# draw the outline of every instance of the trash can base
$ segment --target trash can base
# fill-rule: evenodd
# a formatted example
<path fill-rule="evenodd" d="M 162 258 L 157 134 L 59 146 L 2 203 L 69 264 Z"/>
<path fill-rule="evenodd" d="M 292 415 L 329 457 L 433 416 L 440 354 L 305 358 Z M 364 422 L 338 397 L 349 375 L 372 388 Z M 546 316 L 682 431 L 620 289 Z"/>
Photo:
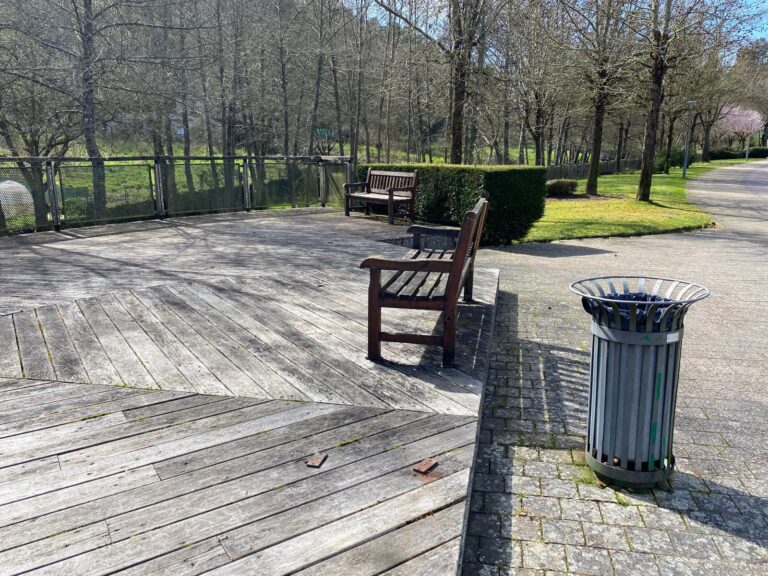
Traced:
<path fill-rule="evenodd" d="M 587 451 L 585 454 L 586 461 L 589 467 L 593 470 L 600 480 L 608 484 L 623 487 L 637 489 L 646 489 L 653 488 L 670 477 L 674 470 L 674 457 L 672 457 L 671 464 L 668 468 L 660 470 L 648 471 L 642 471 L 626 470 L 616 466 L 611 466 L 601 462 L 596 459 Z"/>

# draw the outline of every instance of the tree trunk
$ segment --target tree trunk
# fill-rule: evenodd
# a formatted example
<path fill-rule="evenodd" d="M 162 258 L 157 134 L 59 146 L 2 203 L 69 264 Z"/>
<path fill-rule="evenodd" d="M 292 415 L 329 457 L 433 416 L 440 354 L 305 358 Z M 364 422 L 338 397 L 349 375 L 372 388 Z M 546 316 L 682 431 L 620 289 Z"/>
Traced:
<path fill-rule="evenodd" d="M 518 165 L 527 164 L 527 153 L 526 148 L 527 144 L 526 139 L 526 131 L 525 124 L 521 116 L 520 125 L 519 135 L 518 142 Z"/>
<path fill-rule="evenodd" d="M 651 83 L 649 97 L 649 108 L 645 124 L 642 160 L 639 183 L 636 198 L 641 201 L 650 201 L 650 196 L 653 174 L 657 135 L 662 99 L 663 82 L 666 70 L 666 65 L 660 55 L 656 53 L 651 70 Z M 660 36 L 658 42 L 662 42 Z"/>
<path fill-rule="evenodd" d="M 169 114 L 165 114 L 164 123 L 165 128 L 166 154 L 169 158 L 167 164 L 167 179 L 165 191 L 168 195 L 168 199 L 175 196 L 177 192 L 175 170 L 173 142 L 174 138 L 173 133 L 171 119 Z"/>
<path fill-rule="evenodd" d="M 82 45 L 81 64 L 81 77 L 83 128 L 83 136 L 88 156 L 92 159 L 92 180 L 94 199 L 94 218 L 96 222 L 104 221 L 107 216 L 107 208 L 104 164 L 97 141 L 96 128 L 95 89 L 94 71 L 96 67 L 95 48 L 95 27 L 92 0 L 83 0 L 83 6 L 81 26 L 81 41 Z"/>
<path fill-rule="evenodd" d="M 702 122 L 703 135 L 702 142 L 702 162 L 710 162 L 711 132 L 715 122 L 712 122 Z"/>
<path fill-rule="evenodd" d="M 189 87 L 186 67 L 182 66 L 180 72 L 182 88 L 181 102 L 182 108 L 183 146 L 184 162 L 184 169 L 187 192 L 194 195 L 194 181 L 189 156 L 191 156 L 191 135 L 189 117 Z M 182 31 L 179 36 L 179 52 L 183 58 L 186 56 L 186 32 Z M 185 10 L 180 4 L 179 16 L 181 25 L 186 26 Z"/>
<path fill-rule="evenodd" d="M 337 63 L 335 55 L 331 55 L 331 67 L 333 83 L 336 116 L 337 136 L 337 140 L 339 148 L 339 155 L 344 157 L 344 140 L 342 134 L 342 119 L 340 94 L 338 82 L 338 76 Z"/>
<path fill-rule="evenodd" d="M 669 174 L 670 167 L 671 163 L 671 158 L 673 141 L 674 135 L 674 126 L 676 122 L 676 117 L 671 114 L 667 136 L 665 159 L 664 168 L 664 173 Z"/>
<path fill-rule="evenodd" d="M 290 156 L 289 141 L 289 108 L 288 91 L 287 68 L 287 56 L 285 46 L 281 43 L 278 50 L 278 54 L 280 65 L 280 79 L 282 102 L 283 136 L 283 152 L 284 156 Z"/>
<path fill-rule="evenodd" d="M 621 171 L 622 154 L 623 142 L 623 119 L 621 119 L 619 123 L 618 136 L 616 152 L 616 157 L 615 161 L 616 163 L 615 167 L 616 173 L 620 173 Z"/>
<path fill-rule="evenodd" d="M 454 54 L 454 58 L 458 60 L 454 65 L 452 71 L 451 94 L 450 143 L 450 164 L 462 164 L 464 111 L 466 100 L 466 87 L 468 68 L 468 63 L 464 62 L 464 58 L 463 54 Z"/>
<path fill-rule="evenodd" d="M 204 123 L 205 127 L 207 152 L 210 160 L 211 173 L 213 188 L 218 190 L 219 184 L 219 180 L 217 164 L 214 158 L 215 151 L 211 113 L 208 78 L 206 75 L 204 67 L 200 66 L 200 78 L 202 94 Z M 201 29 L 197 28 L 197 55 L 200 62 L 205 61 L 206 57 Z M 195 21 L 199 21 L 198 4 L 196 0 L 193 5 Z"/>
<path fill-rule="evenodd" d="M 603 133 L 603 129 L 607 99 L 603 89 L 598 89 L 595 102 L 594 111 L 594 120 L 592 136 L 591 158 L 585 190 L 588 195 L 598 195 L 598 179 L 600 168 L 601 152 Z"/>
<path fill-rule="evenodd" d="M 510 140 L 510 107 L 509 98 L 505 97 L 503 104 L 503 138 L 502 163 L 506 165 L 510 164 L 510 156 L 509 152 Z"/>
<path fill-rule="evenodd" d="M 315 136 L 315 131 L 317 127 L 317 123 L 320 99 L 321 86 L 322 82 L 324 59 L 324 54 L 320 52 L 317 58 L 315 83 L 313 104 L 311 114 L 309 130 L 309 137 L 307 149 L 307 155 L 311 156 L 314 152 Z"/>

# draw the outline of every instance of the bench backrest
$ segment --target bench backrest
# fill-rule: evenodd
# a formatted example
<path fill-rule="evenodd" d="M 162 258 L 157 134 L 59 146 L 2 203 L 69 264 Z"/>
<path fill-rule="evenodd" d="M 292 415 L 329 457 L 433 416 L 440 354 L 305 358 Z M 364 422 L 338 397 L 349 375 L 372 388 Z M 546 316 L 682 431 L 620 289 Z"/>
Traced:
<path fill-rule="evenodd" d="M 390 188 L 407 188 L 407 191 L 395 191 L 394 196 L 402 196 L 410 198 L 415 192 L 418 180 L 417 172 L 397 172 L 381 171 L 368 169 L 367 180 L 369 191 L 373 191 L 384 192 Z"/>
<path fill-rule="evenodd" d="M 479 248 L 488 209 L 488 200 L 482 197 L 471 210 L 465 213 L 454 253 L 453 261 L 446 286 L 446 298 L 456 300 L 469 272 L 473 268 L 475 256 Z"/>

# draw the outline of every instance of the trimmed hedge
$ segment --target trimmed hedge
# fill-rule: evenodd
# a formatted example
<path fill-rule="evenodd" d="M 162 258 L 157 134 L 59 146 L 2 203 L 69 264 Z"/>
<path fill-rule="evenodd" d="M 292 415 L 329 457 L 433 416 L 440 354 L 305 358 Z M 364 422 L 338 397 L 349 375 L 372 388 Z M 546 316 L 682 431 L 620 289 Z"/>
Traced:
<path fill-rule="evenodd" d="M 548 197 L 561 197 L 574 195 L 576 193 L 578 186 L 578 181 L 571 179 L 554 179 L 546 182 L 546 191 Z"/>
<path fill-rule="evenodd" d="M 709 151 L 709 160 L 717 160 L 734 159 L 743 158 L 745 154 L 729 149 L 723 148 Z"/>
<path fill-rule="evenodd" d="M 746 150 L 733 150 L 724 148 L 710 151 L 710 160 L 735 159 L 741 159 L 745 158 Z M 768 158 L 768 147 L 755 147 L 749 149 L 749 158 Z"/>
<path fill-rule="evenodd" d="M 533 224 L 543 215 L 546 190 L 546 171 L 545 167 L 519 166 L 479 166 L 416 164 L 372 164 L 358 166 L 359 180 L 364 180 L 368 169 L 411 172 L 417 170 L 419 178 L 417 197 L 417 217 L 421 220 L 434 223 L 458 226 L 465 212 L 471 209 L 481 195 L 486 194 L 489 201 L 489 209 L 483 239 L 486 244 L 505 244 L 525 236 Z"/>

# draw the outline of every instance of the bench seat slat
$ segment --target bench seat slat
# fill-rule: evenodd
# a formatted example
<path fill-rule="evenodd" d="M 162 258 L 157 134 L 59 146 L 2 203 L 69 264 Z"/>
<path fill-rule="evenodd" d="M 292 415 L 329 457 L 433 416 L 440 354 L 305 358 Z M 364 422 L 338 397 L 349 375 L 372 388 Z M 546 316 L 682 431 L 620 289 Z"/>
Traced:
<path fill-rule="evenodd" d="M 349 198 L 357 200 L 364 200 L 370 203 L 381 203 L 385 204 L 389 202 L 389 197 L 387 193 L 383 192 L 377 192 L 376 189 L 372 189 L 373 191 L 369 193 L 349 193 Z M 393 197 L 393 202 L 403 202 L 411 200 L 411 194 L 408 192 L 394 192 Z"/>

